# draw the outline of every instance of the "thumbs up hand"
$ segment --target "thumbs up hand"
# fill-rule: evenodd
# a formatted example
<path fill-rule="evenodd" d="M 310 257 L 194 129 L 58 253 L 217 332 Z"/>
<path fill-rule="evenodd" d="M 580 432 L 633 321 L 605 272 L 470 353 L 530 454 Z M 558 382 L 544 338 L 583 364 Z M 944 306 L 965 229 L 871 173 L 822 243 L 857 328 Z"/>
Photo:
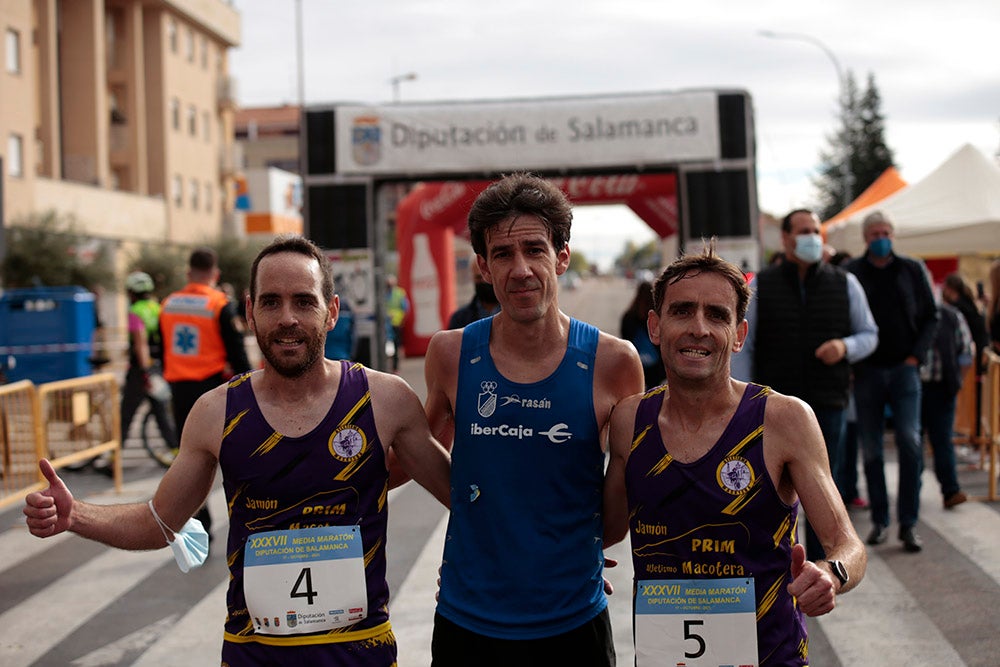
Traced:
<path fill-rule="evenodd" d="M 818 616 L 830 612 L 835 606 L 835 596 L 839 585 L 826 563 L 818 563 L 806 560 L 805 547 L 801 544 L 796 544 L 792 547 L 790 572 L 792 580 L 787 589 L 790 594 L 796 597 L 800 608 L 807 616 Z"/>
<path fill-rule="evenodd" d="M 38 466 L 49 485 L 46 489 L 30 493 L 26 496 L 23 510 L 30 533 L 43 538 L 55 535 L 68 530 L 72 522 L 71 516 L 73 504 L 73 496 L 47 459 L 41 459 Z"/>

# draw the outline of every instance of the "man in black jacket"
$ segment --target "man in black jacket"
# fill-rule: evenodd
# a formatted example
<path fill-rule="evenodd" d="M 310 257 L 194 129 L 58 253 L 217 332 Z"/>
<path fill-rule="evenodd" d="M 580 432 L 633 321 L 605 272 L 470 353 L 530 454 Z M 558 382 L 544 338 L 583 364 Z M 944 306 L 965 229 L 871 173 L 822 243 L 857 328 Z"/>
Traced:
<path fill-rule="evenodd" d="M 846 268 L 856 275 L 864 288 L 879 329 L 879 343 L 874 353 L 855 367 L 855 393 L 865 473 L 869 490 L 873 528 L 867 540 L 870 545 L 886 542 L 889 519 L 888 498 L 885 478 L 883 444 L 886 405 L 891 407 L 899 465 L 899 483 L 897 503 L 898 534 L 907 552 L 920 552 L 922 544 L 914 529 L 919 513 L 920 479 L 923 465 L 920 416 L 921 404 L 921 386 L 919 368 L 933 342 L 938 321 L 938 314 L 926 268 L 920 260 L 893 253 L 894 224 L 883 212 L 877 210 L 863 219 L 862 232 L 868 250 L 864 255 L 851 261 Z"/>
<path fill-rule="evenodd" d="M 822 261 L 823 245 L 818 217 L 810 210 L 796 209 L 782 220 L 784 260 L 761 271 L 750 285 L 754 290 L 747 312 L 748 334 L 742 350 L 732 358 L 732 377 L 769 386 L 779 392 L 801 398 L 813 409 L 822 430 L 834 480 L 838 479 L 850 386 L 850 365 L 871 354 L 878 342 L 878 331 L 863 289 L 854 275 Z M 811 561 L 823 560 L 826 552 L 807 523 L 806 539 L 807 557 Z"/>

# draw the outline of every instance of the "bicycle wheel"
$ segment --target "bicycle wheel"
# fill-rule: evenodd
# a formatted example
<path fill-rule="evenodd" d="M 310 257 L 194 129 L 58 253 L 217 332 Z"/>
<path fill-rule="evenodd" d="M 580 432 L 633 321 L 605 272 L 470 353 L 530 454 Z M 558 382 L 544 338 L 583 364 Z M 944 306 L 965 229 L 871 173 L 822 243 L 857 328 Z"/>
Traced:
<path fill-rule="evenodd" d="M 143 446 L 151 457 L 164 468 L 168 468 L 172 463 L 178 451 L 178 444 L 172 441 L 168 441 L 161 433 L 157 424 L 153 410 L 148 410 L 145 415 L 142 422 L 141 435 Z"/>

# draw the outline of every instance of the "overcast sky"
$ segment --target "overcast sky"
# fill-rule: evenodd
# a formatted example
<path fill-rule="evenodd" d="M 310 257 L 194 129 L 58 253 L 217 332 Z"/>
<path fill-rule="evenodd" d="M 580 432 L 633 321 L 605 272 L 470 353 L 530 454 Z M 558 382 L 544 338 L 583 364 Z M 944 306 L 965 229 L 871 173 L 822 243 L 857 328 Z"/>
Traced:
<path fill-rule="evenodd" d="M 838 82 L 833 61 L 821 48 L 805 41 L 760 37 L 759 30 L 808 35 L 826 45 L 844 70 L 851 70 L 860 84 L 872 72 L 882 96 L 888 139 L 904 180 L 917 182 L 966 142 L 993 157 L 1000 148 L 1000 3 L 996 0 L 818 1 L 758 0 L 754 2 L 710 0 L 683 3 L 670 0 L 508 0 L 501 2 L 426 0 L 302 0 L 305 89 L 306 104 L 348 101 L 378 104 L 392 99 L 391 77 L 415 71 L 417 79 L 400 83 L 401 101 L 477 100 L 661 91 L 718 87 L 747 89 L 753 99 L 757 137 L 759 203 L 763 210 L 781 215 L 793 207 L 816 203 L 812 180 L 828 135 L 834 130 Z M 242 45 L 231 52 L 230 70 L 238 80 L 238 98 L 244 107 L 297 102 L 295 3 L 290 0 L 233 0 L 242 20 Z"/>

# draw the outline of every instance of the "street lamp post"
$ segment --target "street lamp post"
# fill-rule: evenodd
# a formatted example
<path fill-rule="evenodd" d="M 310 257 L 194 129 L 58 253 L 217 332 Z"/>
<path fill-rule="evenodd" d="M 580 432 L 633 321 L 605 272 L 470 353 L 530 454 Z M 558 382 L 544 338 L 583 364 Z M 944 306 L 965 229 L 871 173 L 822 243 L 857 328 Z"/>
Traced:
<path fill-rule="evenodd" d="M 840 100 L 846 100 L 847 90 L 847 81 L 840 63 L 833 51 L 822 41 L 810 35 L 799 33 L 793 33 L 777 32 L 769 30 L 761 30 L 757 33 L 766 38 L 803 41 L 818 47 L 830 59 L 836 71 Z M 850 144 L 846 144 L 842 147 L 841 170 L 842 194 L 842 207 L 846 208 L 852 200 L 851 183 L 853 179 L 850 170 Z"/>
<path fill-rule="evenodd" d="M 417 79 L 417 74 L 414 72 L 409 72 L 404 74 L 398 75 L 391 77 L 390 82 L 392 86 L 392 99 L 394 103 L 398 103 L 400 100 L 400 83 L 403 81 L 413 81 Z"/>

